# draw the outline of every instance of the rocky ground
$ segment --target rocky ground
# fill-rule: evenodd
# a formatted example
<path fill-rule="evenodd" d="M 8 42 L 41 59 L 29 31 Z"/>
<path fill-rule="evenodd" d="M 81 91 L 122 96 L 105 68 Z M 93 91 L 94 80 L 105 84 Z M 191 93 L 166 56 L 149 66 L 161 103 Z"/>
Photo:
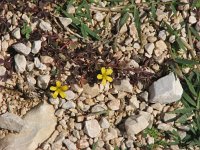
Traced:
<path fill-rule="evenodd" d="M 200 6 L 199 1 L 182 0 L 174 1 L 170 0 L 152 1 L 144 0 L 120 1 L 96 1 L 32 0 L 28 1 L 24 0 L 13 1 L 7 0 L 0 0 L 0 32 L 1 36 L 0 47 L 0 150 L 74 150 L 78 149 L 95 150 L 111 150 L 170 149 L 174 150 L 185 149 L 199 149 L 198 145 L 200 126 L 195 130 L 194 139 L 189 141 L 187 135 L 191 128 L 190 125 L 195 116 L 193 107 L 185 109 L 184 107 L 192 105 L 199 110 L 199 96 L 189 81 L 192 77 L 184 78 L 194 70 L 199 71 L 200 33 Z M 195 102 L 188 98 L 191 94 L 186 95 L 186 82 L 197 101 L 197 108 Z M 188 116 L 185 115 L 180 123 L 180 115 L 189 111 L 193 113 Z M 67 89 L 58 91 L 55 90 L 62 87 L 58 84 L 58 80 Z M 189 99 L 190 104 L 186 105 L 182 99 Z M 107 73 L 102 70 L 110 69 Z M 176 111 L 182 107 L 182 111 Z M 183 122 L 186 116 L 187 122 Z M 58 95 L 53 95 L 55 91 Z M 101 79 L 105 79 L 105 83 Z"/>

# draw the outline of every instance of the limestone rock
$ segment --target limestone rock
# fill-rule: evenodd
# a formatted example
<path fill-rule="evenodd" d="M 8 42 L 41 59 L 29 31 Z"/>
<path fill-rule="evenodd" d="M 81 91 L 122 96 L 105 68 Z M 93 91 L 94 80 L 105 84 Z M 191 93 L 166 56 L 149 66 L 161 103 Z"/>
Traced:
<path fill-rule="evenodd" d="M 46 89 L 49 83 L 50 79 L 50 75 L 40 75 L 39 77 L 38 75 L 37 82 L 38 87 L 43 88 L 41 89 Z"/>
<path fill-rule="evenodd" d="M 24 125 L 24 121 L 18 116 L 14 114 L 7 112 L 6 113 L 0 116 L 0 128 L 7 129 L 13 131 L 20 132 L 22 128 Z"/>
<path fill-rule="evenodd" d="M 41 48 L 41 45 L 42 41 L 38 40 L 33 42 L 33 46 L 31 51 L 33 54 L 37 54 Z"/>
<path fill-rule="evenodd" d="M 42 103 L 37 106 L 28 112 L 24 117 L 25 124 L 20 133 L 19 134 L 15 134 L 11 133 L 9 134 L 4 138 L 0 140 L 0 150 L 26 150 L 35 150 L 38 146 L 39 144 L 43 143 L 46 139 L 50 137 L 54 130 L 57 122 L 56 118 L 54 115 L 54 110 L 53 106 L 46 103 Z"/>
<path fill-rule="evenodd" d="M 132 115 L 134 116 L 130 116 L 125 122 L 125 127 L 126 131 L 129 136 L 134 137 L 134 135 L 139 133 L 144 130 L 144 129 L 148 127 L 149 123 L 145 116 L 141 115 Z"/>
<path fill-rule="evenodd" d="M 20 73 L 23 73 L 25 71 L 26 67 L 26 62 L 27 64 L 25 56 L 23 55 L 18 54 L 14 56 L 15 66 L 16 71 Z"/>
<path fill-rule="evenodd" d="M 97 120 L 93 119 L 94 120 L 89 120 L 85 122 L 84 132 L 89 136 L 92 138 L 98 137 L 100 134 L 101 129 L 99 124 Z"/>
<path fill-rule="evenodd" d="M 16 51 L 19 53 L 20 53 L 26 56 L 31 52 L 31 48 L 26 46 L 26 45 L 22 43 L 18 43 L 16 44 L 15 44 L 12 46 L 15 50 Z"/>
<path fill-rule="evenodd" d="M 150 96 L 149 101 L 153 103 L 160 102 L 158 103 L 164 104 L 171 103 L 177 101 L 181 98 L 183 91 L 183 89 L 178 78 L 176 77 L 175 77 L 174 73 L 171 73 L 166 76 L 163 77 L 152 84 L 149 89 Z"/>
<path fill-rule="evenodd" d="M 128 79 L 121 80 L 121 84 L 120 85 L 114 84 L 114 88 L 119 91 L 132 93 L 133 89 L 133 87 L 130 83 L 129 79 L 127 78 Z"/>

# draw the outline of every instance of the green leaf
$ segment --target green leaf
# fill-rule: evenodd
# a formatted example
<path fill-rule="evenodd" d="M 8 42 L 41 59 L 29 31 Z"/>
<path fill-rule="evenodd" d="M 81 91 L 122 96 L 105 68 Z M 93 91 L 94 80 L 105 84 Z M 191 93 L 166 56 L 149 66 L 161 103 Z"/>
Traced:
<path fill-rule="evenodd" d="M 96 33 L 89 28 L 88 26 L 83 23 L 82 22 L 83 29 L 84 27 L 85 32 L 88 32 L 86 33 L 92 36 L 92 37 L 98 40 L 100 40 L 100 37 L 96 34 L 98 33 Z"/>
<path fill-rule="evenodd" d="M 180 109 L 172 111 L 169 113 L 181 114 L 185 114 L 190 112 L 196 109 L 192 108 L 182 108 L 184 109 Z"/>
<path fill-rule="evenodd" d="M 87 38 L 88 34 L 85 29 L 85 27 L 86 25 L 82 23 L 81 22 L 81 26 L 80 30 L 81 28 L 81 33 L 84 38 Z"/>
<path fill-rule="evenodd" d="M 97 143 L 99 142 L 95 142 L 92 146 L 92 150 L 96 150 L 97 147 Z"/>
<path fill-rule="evenodd" d="M 140 20 L 139 11 L 137 7 L 135 7 L 134 10 L 134 20 L 137 31 L 140 38 L 141 38 L 141 24 Z"/>
<path fill-rule="evenodd" d="M 187 50 L 181 38 L 179 37 L 175 39 L 177 40 L 176 41 L 181 49 L 186 50 Z"/>
<path fill-rule="evenodd" d="M 155 21 L 156 17 L 156 8 L 154 3 L 152 3 L 151 6 L 151 11 L 152 19 L 154 19 Z"/>
<path fill-rule="evenodd" d="M 190 27 L 190 29 L 193 35 L 200 41 L 200 36 L 196 30 L 192 27 Z"/>
<path fill-rule="evenodd" d="M 119 25 L 120 28 L 126 23 L 129 17 L 129 13 L 127 11 L 120 20 Z"/>
<path fill-rule="evenodd" d="M 190 91 L 194 96 L 197 96 L 197 94 L 194 88 L 194 87 L 190 81 L 185 77 L 184 78 Z"/>
<path fill-rule="evenodd" d="M 175 62 L 179 63 L 177 64 L 188 65 L 196 65 L 200 63 L 198 61 L 185 59 L 179 58 L 175 58 Z"/>
<path fill-rule="evenodd" d="M 172 11 L 176 16 L 177 13 L 177 9 L 176 11 L 175 4 L 173 2 L 170 7 L 171 7 Z"/>
<path fill-rule="evenodd" d="M 185 92 L 184 92 L 182 96 L 183 96 L 184 100 L 185 100 L 190 104 L 195 107 L 196 107 L 196 104 L 194 100 Z"/>

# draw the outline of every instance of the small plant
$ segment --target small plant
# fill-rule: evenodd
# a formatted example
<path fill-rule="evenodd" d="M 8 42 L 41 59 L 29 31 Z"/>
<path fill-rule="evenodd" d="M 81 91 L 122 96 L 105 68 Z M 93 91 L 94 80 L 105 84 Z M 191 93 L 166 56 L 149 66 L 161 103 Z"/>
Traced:
<path fill-rule="evenodd" d="M 52 96 L 54 99 L 57 98 L 58 94 L 59 95 L 63 98 L 67 97 L 66 96 L 66 94 L 64 92 L 68 90 L 68 86 L 66 85 L 62 86 L 60 81 L 56 81 L 56 86 L 51 86 L 50 89 L 51 91 L 55 91 L 54 92 L 52 95 Z"/>
<path fill-rule="evenodd" d="M 104 67 L 102 67 L 101 70 L 101 74 L 99 74 L 97 75 L 97 79 L 102 80 L 102 85 L 104 85 L 105 86 L 107 81 L 110 82 L 114 81 L 113 80 L 112 77 L 108 76 L 110 75 L 114 72 L 113 71 L 111 68 L 107 69 Z"/>
<path fill-rule="evenodd" d="M 21 28 L 21 33 L 26 37 L 24 38 L 29 39 L 30 38 L 30 34 L 32 31 L 30 25 L 29 27 L 27 22 L 26 21 L 23 25 L 22 30 Z"/>
<path fill-rule="evenodd" d="M 154 138 L 154 142 L 153 144 L 149 144 L 146 148 L 150 150 L 153 150 L 160 146 L 166 147 L 167 145 L 166 141 L 163 140 L 163 135 L 164 137 L 163 133 L 158 131 L 159 130 L 153 127 L 151 128 L 149 128 L 145 129 L 143 133 L 144 137 L 148 137 L 146 136 L 148 135 Z"/>

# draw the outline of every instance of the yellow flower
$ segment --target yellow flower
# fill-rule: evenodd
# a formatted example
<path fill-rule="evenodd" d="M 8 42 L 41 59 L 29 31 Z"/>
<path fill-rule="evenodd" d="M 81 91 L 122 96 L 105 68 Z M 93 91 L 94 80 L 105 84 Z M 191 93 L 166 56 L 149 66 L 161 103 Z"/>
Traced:
<path fill-rule="evenodd" d="M 103 67 L 101 69 L 101 74 L 99 74 L 97 75 L 97 79 L 102 80 L 102 85 L 106 85 L 106 81 L 111 82 L 113 81 L 112 77 L 108 76 L 110 75 L 114 72 L 113 71 L 111 68 L 105 69 L 107 68 Z"/>
<path fill-rule="evenodd" d="M 54 99 L 57 98 L 58 94 L 63 98 L 67 97 L 66 96 L 66 94 L 64 92 L 68 90 L 68 86 L 67 85 L 61 86 L 61 82 L 60 81 L 56 81 L 56 86 L 51 86 L 50 89 L 51 91 L 55 91 L 54 92 L 52 95 Z"/>

